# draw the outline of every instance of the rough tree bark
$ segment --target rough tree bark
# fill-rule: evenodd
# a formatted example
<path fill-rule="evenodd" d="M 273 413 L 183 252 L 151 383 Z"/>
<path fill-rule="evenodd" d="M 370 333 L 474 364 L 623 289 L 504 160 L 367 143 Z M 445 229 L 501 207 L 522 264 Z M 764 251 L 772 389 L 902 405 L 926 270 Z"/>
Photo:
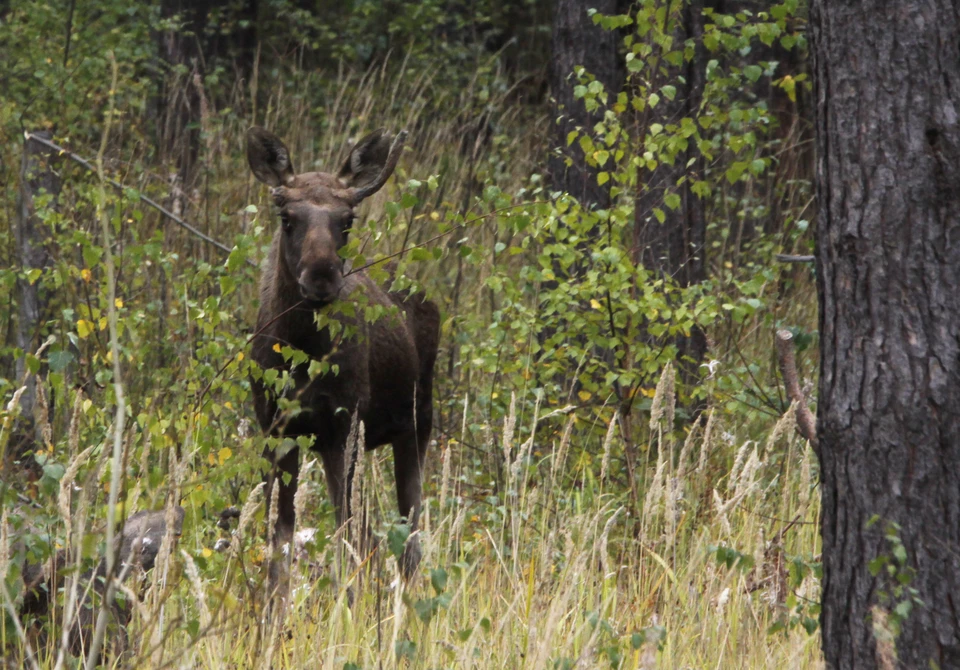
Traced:
<path fill-rule="evenodd" d="M 884 556 L 915 590 L 922 603 L 913 605 L 895 642 L 899 668 L 960 668 L 960 186 L 960 17 L 954 0 L 923 0 L 834 2 L 813 0 L 811 18 L 817 104 L 817 183 L 819 206 L 817 272 L 820 307 L 821 359 L 818 426 L 822 485 L 823 588 L 821 621 L 825 659 L 830 668 L 870 668 L 886 663 L 893 649 L 875 630 L 896 621 L 895 606 L 907 600 L 884 571 L 874 578 L 867 566 L 872 559 Z M 902 567 L 882 530 L 896 523 L 907 558 Z"/>
<path fill-rule="evenodd" d="M 574 87 L 577 83 L 573 70 L 581 66 L 605 86 L 608 93 L 615 95 L 620 90 L 622 79 L 618 66 L 617 47 L 619 36 L 615 31 L 608 31 L 595 24 L 587 12 L 590 7 L 603 14 L 616 14 L 618 7 L 617 0 L 557 0 L 554 17 L 550 79 L 552 93 L 555 100 L 555 137 L 553 145 L 560 148 L 560 153 L 552 153 L 548 162 L 548 171 L 552 188 L 570 193 L 585 207 L 607 208 L 610 203 L 609 189 L 598 184 L 597 177 L 599 169 L 587 165 L 582 151 L 577 142 L 567 147 L 567 137 L 570 132 L 579 128 L 589 131 L 603 116 L 602 110 L 591 113 L 587 112 L 583 100 L 574 99 Z"/>
<path fill-rule="evenodd" d="M 703 175 L 704 159 L 693 142 L 686 150 L 678 154 L 672 164 L 662 162 L 651 172 L 644 172 L 638 180 L 634 217 L 635 243 L 640 262 L 648 269 L 673 278 L 682 287 L 703 281 L 706 277 L 705 252 L 706 221 L 703 203 L 692 191 L 689 178 L 678 184 L 687 175 Z M 676 124 L 684 117 L 696 119 L 703 95 L 706 61 L 702 44 L 704 7 L 720 4 L 701 0 L 669 0 L 667 20 L 673 23 L 674 45 L 681 44 L 689 38 L 697 44 L 694 57 L 679 67 L 663 66 L 666 75 L 661 84 L 669 83 L 677 87 L 674 101 L 663 98 L 645 121 L 643 131 L 653 123 Z M 684 376 L 689 378 L 706 353 L 707 343 L 702 329 L 693 328 L 689 337 L 679 337 L 677 341 L 679 357 L 693 362 L 683 366 Z M 664 205 L 664 196 L 672 191 L 680 197 L 680 206 L 673 210 Z M 654 208 L 659 208 L 666 216 L 662 223 L 655 217 Z"/>
<path fill-rule="evenodd" d="M 56 158 L 52 151 L 38 142 L 26 139 L 24 143 L 19 189 L 17 198 L 15 235 L 22 272 L 26 273 L 34 269 L 44 269 L 53 262 L 49 251 L 50 231 L 37 215 L 35 199 L 44 193 L 52 197 L 54 206 L 61 187 L 61 179 L 51 165 Z M 22 277 L 18 279 L 19 309 L 17 327 L 17 347 L 26 353 L 32 353 L 38 349 L 41 319 L 47 301 L 37 281 L 31 282 Z M 23 438 L 29 439 L 33 422 L 33 413 L 36 400 L 36 379 L 31 375 L 26 382 L 27 388 L 21 397 L 20 406 L 24 422 Z M 23 381 L 26 370 L 26 360 L 22 356 L 16 361 L 15 371 L 17 383 Z M 48 140 L 53 136 L 49 131 L 39 131 L 35 134 Z"/>

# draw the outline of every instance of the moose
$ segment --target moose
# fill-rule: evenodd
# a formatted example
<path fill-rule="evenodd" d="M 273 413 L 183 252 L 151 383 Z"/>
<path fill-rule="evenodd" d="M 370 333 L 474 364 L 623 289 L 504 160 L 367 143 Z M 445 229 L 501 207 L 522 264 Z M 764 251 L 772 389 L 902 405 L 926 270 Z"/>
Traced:
<path fill-rule="evenodd" d="M 23 541 L 14 544 L 14 553 L 24 556 L 21 569 L 24 591 L 18 614 L 21 619 L 37 624 L 41 618 L 49 615 L 56 601 L 56 595 L 66 584 L 66 575 L 76 560 L 71 551 L 61 548 L 48 561 L 41 563 L 29 560 Z M 146 572 L 154 567 L 167 530 L 167 510 L 138 512 L 126 519 L 121 534 L 116 537 L 114 549 L 117 557 L 116 577 L 121 581 L 140 571 Z M 67 642 L 67 646 L 73 655 L 82 656 L 91 648 L 97 616 L 97 600 L 104 597 L 107 571 L 106 562 L 103 558 L 95 568 L 85 571 L 79 578 L 76 607 Z M 113 602 L 112 613 L 119 627 L 113 634 L 110 646 L 117 651 L 125 651 L 128 643 L 125 628 L 131 617 L 131 605 Z M 176 506 L 171 510 L 172 533 L 174 540 L 181 535 L 185 516 L 184 507 Z M 47 639 L 38 626 L 31 626 L 31 632 L 45 647 Z M 106 663 L 106 655 L 102 653 L 97 660 Z M 97 593 L 96 600 L 90 591 Z"/>
<path fill-rule="evenodd" d="M 259 313 L 250 355 L 262 370 L 287 370 L 291 384 L 279 391 L 259 378 L 252 381 L 256 417 L 265 434 L 287 437 L 314 436 L 312 448 L 321 456 L 338 529 L 350 518 L 351 485 L 356 452 L 348 443 L 354 421 L 364 422 L 366 450 L 390 443 L 393 449 L 399 513 L 412 529 L 399 563 L 406 579 L 416 573 L 421 554 L 417 529 L 421 508 L 422 475 L 432 424 L 432 382 L 439 337 L 439 310 L 419 292 L 386 291 L 363 270 L 346 271 L 338 251 L 346 244 L 358 204 L 381 189 L 395 169 L 406 138 L 406 130 L 392 138 L 381 129 L 356 142 L 338 173 L 313 172 L 295 173 L 288 148 L 277 136 L 261 127 L 251 127 L 247 134 L 247 159 L 254 176 L 269 187 L 280 218 L 261 276 Z M 264 457 L 273 464 L 266 477 L 268 494 L 277 485 L 276 547 L 292 542 L 295 518 L 294 499 L 299 469 L 299 448 L 284 452 L 267 448 Z M 349 303 L 385 308 L 382 316 L 368 324 L 360 308 L 352 319 L 341 308 L 339 320 L 355 327 L 352 335 L 317 325 L 315 314 Z M 286 364 L 280 347 L 291 347 L 305 353 L 311 360 L 329 363 L 328 372 L 311 377 L 307 364 Z M 283 411 L 281 399 L 299 401 L 295 411 Z M 271 566 L 274 580 L 280 567 Z"/>

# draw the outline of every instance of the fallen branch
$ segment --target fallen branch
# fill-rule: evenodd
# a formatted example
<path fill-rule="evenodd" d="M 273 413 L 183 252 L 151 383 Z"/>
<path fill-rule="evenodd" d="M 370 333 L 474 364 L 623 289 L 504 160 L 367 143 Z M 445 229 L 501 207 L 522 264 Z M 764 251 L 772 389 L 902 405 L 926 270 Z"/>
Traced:
<path fill-rule="evenodd" d="M 156 210 L 195 236 L 226 253 L 230 253 L 232 249 L 202 232 L 155 201 L 142 193 L 138 193 L 139 200 Z M 24 131 L 25 139 L 32 140 L 69 158 L 93 173 L 97 173 L 97 168 L 84 158 L 70 151 L 55 143 L 29 131 Z M 123 184 L 110 178 L 105 178 L 104 181 L 122 192 L 128 189 Z M 248 263 L 256 267 L 256 263 L 248 259 Z"/>
<path fill-rule="evenodd" d="M 818 443 L 815 418 L 810 410 L 804 394 L 800 387 L 798 379 L 792 333 L 784 328 L 776 332 L 776 348 L 779 365 L 789 399 L 796 405 L 796 411 L 797 427 L 802 436 L 809 441 L 814 450 L 818 453 Z"/>

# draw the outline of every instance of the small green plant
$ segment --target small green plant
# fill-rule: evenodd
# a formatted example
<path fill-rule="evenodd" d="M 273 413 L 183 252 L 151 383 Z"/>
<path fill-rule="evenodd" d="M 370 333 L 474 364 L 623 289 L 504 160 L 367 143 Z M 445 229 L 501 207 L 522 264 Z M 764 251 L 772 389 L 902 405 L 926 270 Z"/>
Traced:
<path fill-rule="evenodd" d="M 883 537 L 888 551 L 879 554 L 868 563 L 868 569 L 871 575 L 881 583 L 876 591 L 880 606 L 887 610 L 886 623 L 895 640 L 899 635 L 904 622 L 908 619 L 915 608 L 924 606 L 923 601 L 919 598 L 917 590 L 910 586 L 916 575 L 916 569 L 910 564 L 907 550 L 900 537 L 901 526 L 895 522 L 886 522 L 883 527 Z M 882 520 L 875 514 L 867 523 L 867 529 L 877 525 Z"/>

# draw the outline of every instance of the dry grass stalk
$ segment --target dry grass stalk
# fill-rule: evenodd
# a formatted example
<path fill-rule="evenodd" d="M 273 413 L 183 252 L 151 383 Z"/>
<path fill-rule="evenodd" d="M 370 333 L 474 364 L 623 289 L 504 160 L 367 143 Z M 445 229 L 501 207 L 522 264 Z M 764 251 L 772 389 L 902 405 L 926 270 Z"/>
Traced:
<path fill-rule="evenodd" d="M 271 490 L 271 494 L 268 503 L 267 511 L 268 547 L 268 554 L 273 555 L 277 549 L 277 533 L 276 528 L 279 515 L 279 499 L 280 481 L 278 476 L 274 481 Z"/>
<path fill-rule="evenodd" d="M 36 395 L 35 416 L 36 423 L 44 449 L 51 451 L 53 450 L 53 440 L 52 442 L 53 430 L 49 416 L 49 405 L 45 385 L 39 377 L 35 386 Z"/>
<path fill-rule="evenodd" d="M 0 424 L 0 456 L 5 455 L 5 450 L 9 437 L 10 429 L 19 409 L 20 400 L 23 394 L 28 388 L 24 385 L 17 389 L 8 403 L 3 418 L 2 424 Z"/>
<path fill-rule="evenodd" d="M 888 613 L 880 607 L 875 605 L 871 610 L 871 620 L 874 638 L 876 642 L 876 658 L 877 667 L 881 670 L 895 670 L 899 667 L 895 643 L 895 634 L 889 623 Z"/>
<path fill-rule="evenodd" d="M 64 538 L 67 546 L 72 546 L 72 521 L 73 517 L 72 508 L 72 492 L 77 475 L 80 469 L 86 462 L 95 448 L 91 445 L 71 461 L 59 483 L 58 508 L 64 527 Z"/>
<path fill-rule="evenodd" d="M 0 584 L 4 584 L 9 570 L 10 560 L 10 546 L 8 509 L 4 505 L 0 519 Z"/>
<path fill-rule="evenodd" d="M 676 537 L 676 528 L 678 512 L 678 503 L 680 496 L 680 488 L 681 484 L 678 477 L 669 477 L 665 477 L 664 503 L 665 536 L 668 548 L 672 548 Z"/>
<path fill-rule="evenodd" d="M 316 458 L 306 462 L 300 470 L 298 478 L 298 487 L 294 497 L 295 525 L 295 532 L 303 523 L 303 519 L 306 511 L 307 503 L 311 496 L 314 485 L 310 477 L 318 462 Z"/>
<path fill-rule="evenodd" d="M 762 464 L 759 457 L 759 446 L 754 442 L 754 447 L 743 466 L 735 491 L 734 499 L 741 500 L 758 488 L 758 484 L 757 475 Z"/>
<path fill-rule="evenodd" d="M 655 431 L 663 422 L 668 432 L 673 429 L 676 405 L 675 382 L 675 372 L 672 362 L 668 361 L 664 368 L 654 394 L 651 405 L 650 431 Z"/>
<path fill-rule="evenodd" d="M 765 449 L 768 451 L 773 448 L 783 435 L 791 436 L 796 429 L 797 425 L 796 419 L 797 403 L 793 402 L 786 411 L 780 418 L 775 425 L 767 440 Z"/>
<path fill-rule="evenodd" d="M 604 482 L 607 476 L 609 465 L 614 432 L 618 423 L 619 415 L 619 411 L 615 411 L 606 432 L 602 448 L 601 472 L 600 481 Z"/>
<path fill-rule="evenodd" d="M 610 517 L 604 525 L 603 529 L 598 538 L 596 549 L 597 550 L 601 566 L 601 573 L 605 579 L 611 574 L 609 567 L 608 544 L 609 536 L 615 522 L 619 515 L 625 508 L 620 506 Z"/>
<path fill-rule="evenodd" d="M 205 593 L 205 589 L 197 567 L 193 559 L 187 551 L 181 550 L 180 552 L 183 558 L 185 570 L 198 606 L 200 621 L 202 628 L 205 629 L 210 626 L 212 619 L 207 603 Z"/>
<path fill-rule="evenodd" d="M 677 477 L 682 480 L 687 472 L 695 438 L 699 431 L 699 421 L 691 426 L 680 452 L 678 463 Z"/>
<path fill-rule="evenodd" d="M 73 459 L 76 455 L 79 448 L 80 428 L 84 397 L 81 389 L 77 389 L 71 415 L 68 431 L 68 446 L 69 458 Z"/>
<path fill-rule="evenodd" d="M 799 495 L 799 502 L 801 509 L 805 509 L 810 501 L 811 489 L 811 469 L 810 448 L 805 444 L 803 447 L 803 453 L 800 470 Z"/>
<path fill-rule="evenodd" d="M 741 470 L 747 458 L 752 441 L 746 440 L 737 452 L 728 477 L 727 487 L 727 491 L 731 492 L 737 489 Z"/>
<path fill-rule="evenodd" d="M 353 467 L 353 475 L 351 485 L 351 496 L 350 503 L 351 517 L 348 522 L 350 526 L 348 535 L 358 547 L 361 554 L 365 554 L 368 550 L 365 535 L 366 531 L 363 489 L 363 472 L 365 465 L 365 427 L 363 422 L 359 420 L 356 433 L 355 460 Z M 358 561 L 358 565 L 362 559 L 362 555 Z"/>
<path fill-rule="evenodd" d="M 448 494 L 451 465 L 452 461 L 451 454 L 452 449 L 450 444 L 446 444 L 442 452 L 441 459 L 441 482 L 439 502 L 441 513 L 446 509 L 446 505 Z"/>
<path fill-rule="evenodd" d="M 728 505 L 722 498 L 717 490 L 713 488 L 713 499 L 714 507 L 717 517 L 720 521 L 723 529 L 727 536 L 732 536 L 733 533 L 731 524 L 727 514 Z"/>
<path fill-rule="evenodd" d="M 509 468 L 511 462 L 511 451 L 517 419 L 516 410 L 516 394 L 512 391 L 510 404 L 507 417 L 505 418 L 503 430 L 502 440 L 503 458 L 505 467 Z"/>
<path fill-rule="evenodd" d="M 652 525 L 656 518 L 660 503 L 663 501 L 665 492 L 665 472 L 667 464 L 667 460 L 661 448 L 654 476 L 649 485 L 646 492 L 642 514 L 643 536 L 645 542 L 650 540 L 649 532 Z"/>
<path fill-rule="evenodd" d="M 551 470 L 551 489 L 556 485 L 557 477 L 563 471 L 572 435 L 572 430 L 576 422 L 576 415 L 571 415 L 566 424 L 562 434 L 559 446 L 556 450 Z"/>
<path fill-rule="evenodd" d="M 533 422 L 531 427 L 530 436 L 520 447 L 517 453 L 517 456 L 512 466 L 512 477 L 518 488 L 521 488 L 520 475 L 520 470 L 532 449 L 535 439 L 536 431 L 538 423 L 539 410 L 541 402 L 541 396 L 538 394 L 533 415 Z"/>
<path fill-rule="evenodd" d="M 251 524 L 262 499 L 265 483 L 261 482 L 252 490 L 241 510 L 237 528 L 235 532 L 236 536 L 241 539 L 243 538 L 247 529 Z M 241 546 L 238 542 L 237 546 L 238 552 Z"/>
<path fill-rule="evenodd" d="M 708 416 L 703 438 L 696 471 L 698 474 L 703 472 L 706 466 L 711 450 L 711 443 L 714 427 L 715 410 L 711 409 Z"/>

